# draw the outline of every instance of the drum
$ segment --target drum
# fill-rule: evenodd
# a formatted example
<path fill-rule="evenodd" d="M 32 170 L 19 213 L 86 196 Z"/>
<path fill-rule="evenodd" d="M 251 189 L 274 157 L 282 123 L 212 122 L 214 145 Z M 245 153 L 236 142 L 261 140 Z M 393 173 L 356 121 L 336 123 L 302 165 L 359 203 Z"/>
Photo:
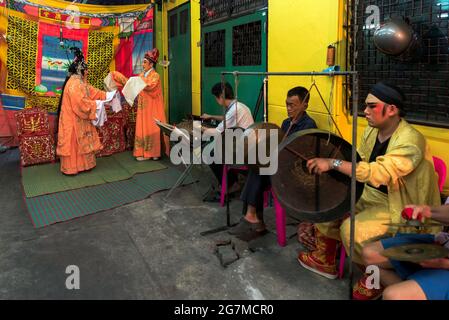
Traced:
<path fill-rule="evenodd" d="M 288 137 L 279 147 L 278 164 L 278 171 L 272 178 L 272 188 L 280 203 L 289 215 L 300 221 L 319 222 L 327 222 L 341 218 L 350 211 L 350 198 L 351 178 L 334 170 L 319 175 L 309 174 L 306 164 L 306 159 L 319 158 L 333 158 L 351 161 L 352 155 L 352 146 L 342 138 L 329 132 L 316 129 L 311 129 L 295 133 Z M 356 201 L 362 195 L 364 184 L 357 182 Z"/>

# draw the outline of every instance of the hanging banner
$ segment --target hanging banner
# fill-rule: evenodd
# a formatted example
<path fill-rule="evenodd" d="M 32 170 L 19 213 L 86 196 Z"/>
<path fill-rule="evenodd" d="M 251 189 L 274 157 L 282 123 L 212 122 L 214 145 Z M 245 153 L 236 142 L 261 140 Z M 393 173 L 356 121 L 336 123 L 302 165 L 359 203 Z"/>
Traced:
<path fill-rule="evenodd" d="M 55 116 L 68 68 L 73 58 L 70 48 L 77 47 L 81 49 L 88 64 L 88 82 L 95 87 L 103 89 L 103 80 L 111 70 L 118 70 L 128 76 L 140 73 L 142 60 L 145 52 L 153 48 L 153 10 L 151 4 L 126 6 L 105 6 L 74 4 L 59 0 L 40 1 L 36 0 L 0 0 L 0 137 L 16 135 L 14 112 L 26 108 L 38 107 L 49 112 L 51 122 L 55 122 Z M 51 123 L 52 129 L 55 123 Z"/>

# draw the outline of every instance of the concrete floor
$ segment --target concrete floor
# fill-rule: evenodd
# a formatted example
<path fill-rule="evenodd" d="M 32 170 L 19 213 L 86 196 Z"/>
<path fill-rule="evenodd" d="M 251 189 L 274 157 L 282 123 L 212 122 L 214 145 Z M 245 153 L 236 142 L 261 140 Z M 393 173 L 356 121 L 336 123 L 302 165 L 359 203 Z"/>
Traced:
<path fill-rule="evenodd" d="M 16 148 L 0 154 L 0 299 L 334 299 L 346 299 L 348 290 L 347 280 L 328 280 L 303 269 L 296 260 L 297 253 L 301 248 L 294 235 L 296 227 L 288 225 L 288 234 L 292 237 L 285 248 L 278 247 L 276 240 L 274 214 L 272 209 L 267 209 L 265 215 L 270 232 L 263 237 L 249 243 L 240 241 L 224 232 L 202 237 L 199 233 L 225 224 L 225 210 L 218 205 L 201 202 L 201 195 L 210 185 L 212 178 L 205 169 L 198 168 L 193 174 L 200 179 L 199 183 L 179 188 L 167 203 L 162 200 L 167 191 L 155 194 L 145 200 L 71 221 L 39 229 L 33 227 L 24 204 L 20 179 L 19 154 Z M 239 259 L 226 267 L 222 266 L 216 252 L 218 242 L 232 241 L 226 251 L 238 253 Z M 77 265 L 80 270 L 80 290 L 68 290 L 65 285 L 68 276 L 65 272 L 67 265 Z M 237 222 L 241 215 L 242 202 L 234 199 L 231 203 L 232 222 Z"/>

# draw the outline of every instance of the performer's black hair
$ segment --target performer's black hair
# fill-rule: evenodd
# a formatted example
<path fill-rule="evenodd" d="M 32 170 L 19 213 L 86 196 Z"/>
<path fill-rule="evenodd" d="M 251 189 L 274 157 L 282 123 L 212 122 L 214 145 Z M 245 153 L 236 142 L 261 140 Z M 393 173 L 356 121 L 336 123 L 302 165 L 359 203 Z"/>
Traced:
<path fill-rule="evenodd" d="M 68 70 L 68 74 L 66 78 L 62 87 L 60 98 L 57 110 L 57 118 L 58 118 L 56 126 L 56 134 L 59 130 L 59 118 L 62 106 L 62 103 L 64 95 L 66 85 L 71 76 L 75 74 L 79 74 L 80 76 L 84 77 L 85 71 L 87 68 L 87 64 L 85 63 L 84 56 L 80 48 L 76 47 L 71 47 L 70 49 L 75 55 L 73 62 L 69 65 Z"/>
<path fill-rule="evenodd" d="M 221 82 L 219 82 L 214 85 L 211 90 L 212 95 L 213 95 L 218 98 L 222 95 L 223 91 L 223 87 Z M 225 97 L 227 99 L 234 99 L 234 92 L 232 86 L 227 82 L 224 83 Z"/>

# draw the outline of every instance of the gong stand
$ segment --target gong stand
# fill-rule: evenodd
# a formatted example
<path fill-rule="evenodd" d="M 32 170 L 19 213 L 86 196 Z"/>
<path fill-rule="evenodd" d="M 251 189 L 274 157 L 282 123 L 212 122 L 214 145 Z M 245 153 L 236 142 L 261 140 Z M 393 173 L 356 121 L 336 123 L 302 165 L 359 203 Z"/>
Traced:
<path fill-rule="evenodd" d="M 354 253 L 355 212 L 357 183 L 355 178 L 356 174 L 357 154 L 357 131 L 358 109 L 359 90 L 358 89 L 358 72 L 354 71 L 342 71 L 320 72 L 243 72 L 236 71 L 232 72 L 222 72 L 222 83 L 224 83 L 224 75 L 233 75 L 235 80 L 236 92 L 238 88 L 238 76 L 264 76 L 264 122 L 267 118 L 267 84 L 268 76 L 308 76 L 312 77 L 312 87 L 316 88 L 322 101 L 330 115 L 335 126 L 341 137 L 341 133 L 328 108 L 314 80 L 314 77 L 326 77 L 343 76 L 345 77 L 352 76 L 352 82 L 353 86 L 352 91 L 352 113 L 353 117 L 352 138 L 352 147 L 351 158 L 352 166 L 350 196 L 350 247 L 349 258 L 350 262 L 349 267 L 349 297 L 352 298 L 353 274 L 353 268 L 352 264 Z M 227 211 L 228 227 L 229 225 L 229 203 L 227 198 Z M 302 155 L 297 155 L 301 158 L 307 158 Z M 338 149 L 334 152 L 337 153 Z"/>

